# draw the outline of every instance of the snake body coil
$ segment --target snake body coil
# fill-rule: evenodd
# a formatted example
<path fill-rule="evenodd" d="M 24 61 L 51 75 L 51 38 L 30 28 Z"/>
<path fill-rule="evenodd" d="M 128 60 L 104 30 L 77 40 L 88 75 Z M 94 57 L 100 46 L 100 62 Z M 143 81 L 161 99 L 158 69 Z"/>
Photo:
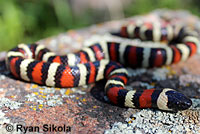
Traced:
<path fill-rule="evenodd" d="M 153 23 L 145 23 L 138 25 L 132 23 L 122 27 L 118 35 L 129 38 L 139 38 L 142 40 L 147 40 L 171 42 L 178 42 L 173 45 L 150 46 L 129 44 L 114 42 L 101 41 L 94 44 L 75 53 L 70 53 L 63 56 L 58 56 L 43 46 L 34 44 L 29 45 L 21 44 L 7 53 L 7 64 L 8 68 L 15 77 L 27 81 L 29 81 L 48 86 L 65 87 L 75 87 L 93 83 L 102 79 L 107 79 L 105 87 L 105 92 L 112 103 L 121 106 L 137 108 L 157 108 L 163 110 L 175 111 L 180 110 L 184 110 L 190 107 L 192 103 L 191 100 L 181 93 L 169 88 L 159 89 L 133 90 L 130 91 L 125 88 L 128 78 L 126 69 L 121 65 L 132 67 L 159 67 L 163 65 L 169 65 L 180 61 L 184 61 L 194 54 L 196 53 L 199 42 L 198 38 L 195 36 L 194 31 L 191 31 L 186 28 L 177 26 L 165 25 L 161 27 L 155 27 Z"/>

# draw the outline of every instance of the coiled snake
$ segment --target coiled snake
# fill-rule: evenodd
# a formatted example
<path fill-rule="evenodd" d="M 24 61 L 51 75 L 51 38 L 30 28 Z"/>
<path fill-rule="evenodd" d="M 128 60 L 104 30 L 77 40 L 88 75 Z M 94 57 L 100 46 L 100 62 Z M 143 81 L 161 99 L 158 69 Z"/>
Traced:
<path fill-rule="evenodd" d="M 32 44 L 27 45 L 23 44 L 20 44 L 15 48 L 8 52 L 6 60 L 8 68 L 15 77 L 27 81 L 49 86 L 62 87 L 75 87 L 93 83 L 102 79 L 107 79 L 105 87 L 105 92 L 112 103 L 121 106 L 137 108 L 157 108 L 163 110 L 175 111 L 188 109 L 192 104 L 191 100 L 181 93 L 169 88 L 159 89 L 147 89 L 142 91 L 132 90 L 127 90 L 125 86 L 128 80 L 127 71 L 123 66 L 128 66 L 133 68 L 138 67 L 159 67 L 163 65 L 169 65 L 180 61 L 184 61 L 196 53 L 199 41 L 194 31 L 188 29 L 188 28 L 175 25 L 165 24 L 161 24 L 161 28 L 156 26 L 152 23 L 145 22 L 140 24 L 132 23 L 121 27 L 121 29 L 118 35 L 128 38 L 139 38 L 142 40 L 151 40 L 156 42 L 160 41 L 162 42 L 175 43 L 172 45 L 151 46 L 128 44 L 122 44 L 118 42 L 110 42 L 104 41 L 98 42 L 75 53 L 69 53 L 63 56 L 58 56 L 42 45 Z"/>

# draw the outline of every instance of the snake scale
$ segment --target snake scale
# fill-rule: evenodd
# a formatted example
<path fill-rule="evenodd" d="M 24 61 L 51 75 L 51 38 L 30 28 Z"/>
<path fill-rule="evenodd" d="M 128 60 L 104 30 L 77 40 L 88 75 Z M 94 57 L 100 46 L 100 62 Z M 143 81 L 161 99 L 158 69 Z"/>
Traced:
<path fill-rule="evenodd" d="M 104 90 L 107 96 L 112 103 L 122 107 L 143 108 L 155 108 L 168 111 L 175 111 L 188 109 L 192 105 L 192 101 L 183 94 L 172 89 L 166 88 L 160 89 L 156 88 L 143 90 L 127 90 L 125 86 L 127 83 L 128 78 L 126 66 L 134 68 L 139 67 L 159 67 L 165 65 L 169 65 L 180 61 L 184 61 L 196 53 L 200 41 L 194 31 L 182 26 L 164 23 L 159 26 L 151 22 L 144 22 L 139 24 L 135 23 L 130 23 L 121 27 L 117 35 L 126 38 L 138 38 L 143 41 L 147 40 L 157 42 L 165 42 L 169 45 L 149 45 L 151 46 L 130 44 L 108 41 L 103 41 L 97 42 L 74 53 L 69 53 L 60 57 L 40 44 L 20 44 L 15 48 L 11 49 L 7 54 L 6 63 L 9 70 L 16 78 L 31 82 L 37 83 L 43 85 L 57 87 L 75 87 L 89 84 L 103 79 L 107 79 Z"/>

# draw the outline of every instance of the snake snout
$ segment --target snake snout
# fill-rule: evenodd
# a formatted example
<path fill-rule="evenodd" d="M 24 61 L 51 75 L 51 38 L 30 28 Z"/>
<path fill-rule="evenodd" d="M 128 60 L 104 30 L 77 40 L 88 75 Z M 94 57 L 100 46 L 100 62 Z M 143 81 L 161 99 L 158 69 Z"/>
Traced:
<path fill-rule="evenodd" d="M 191 107 L 192 103 L 191 99 L 190 99 L 183 94 L 179 92 L 172 90 L 174 91 L 170 91 L 166 92 L 166 94 L 168 97 L 168 104 L 167 104 L 170 109 L 177 110 L 185 110 Z"/>

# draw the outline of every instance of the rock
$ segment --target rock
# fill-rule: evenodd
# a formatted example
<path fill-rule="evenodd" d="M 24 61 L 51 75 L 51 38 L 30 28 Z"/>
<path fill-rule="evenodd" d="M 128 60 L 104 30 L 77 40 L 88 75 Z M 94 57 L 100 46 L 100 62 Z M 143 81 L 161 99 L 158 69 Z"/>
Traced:
<path fill-rule="evenodd" d="M 0 132 L 5 133 L 5 123 L 14 125 L 15 128 L 17 124 L 22 124 L 25 126 L 37 126 L 41 127 L 45 124 L 53 124 L 56 126 L 65 125 L 70 127 L 71 133 L 104 133 L 108 134 L 117 133 L 123 133 L 127 134 L 136 133 L 187 133 L 191 132 L 198 133 L 200 129 L 199 124 L 199 109 L 200 99 L 193 99 L 193 107 L 185 112 L 171 113 L 150 109 L 143 110 L 139 109 L 127 109 L 114 106 L 105 99 L 104 94 L 102 94 L 102 88 L 92 85 L 75 88 L 52 88 L 22 81 L 15 79 L 8 71 L 4 61 L 6 54 L 5 52 L 0 52 L 0 93 L 1 97 L 0 102 L 0 119 L 1 121 Z M 117 31 L 126 20 L 140 19 L 147 20 L 150 18 L 154 21 L 164 18 L 173 23 L 182 23 L 194 27 L 200 34 L 200 22 L 198 18 L 185 11 L 157 10 L 149 14 L 142 16 L 138 16 L 122 20 L 107 22 L 100 25 L 94 25 L 90 27 L 78 30 L 71 30 L 66 33 L 62 33 L 56 36 L 38 41 L 57 53 L 64 54 L 67 52 L 73 52 L 87 45 L 95 40 L 101 40 L 104 38 L 116 40 L 121 40 L 124 42 L 134 42 L 131 40 L 112 36 L 106 33 L 110 31 Z M 129 80 L 129 86 L 131 85 L 139 88 L 164 87 L 169 87 L 177 89 L 183 89 L 185 93 L 191 92 L 198 98 L 200 94 L 198 87 L 199 78 L 194 77 L 194 75 L 200 76 L 200 56 L 194 56 L 187 61 L 179 63 L 175 65 L 169 66 L 172 68 L 167 67 L 152 69 L 129 69 L 129 74 L 131 78 Z M 92 93 L 90 92 L 90 88 L 95 89 L 100 88 Z M 135 40 L 134 43 L 140 43 L 140 40 Z M 152 44 L 151 42 L 146 44 Z M 188 82 L 193 84 L 187 84 Z"/>

